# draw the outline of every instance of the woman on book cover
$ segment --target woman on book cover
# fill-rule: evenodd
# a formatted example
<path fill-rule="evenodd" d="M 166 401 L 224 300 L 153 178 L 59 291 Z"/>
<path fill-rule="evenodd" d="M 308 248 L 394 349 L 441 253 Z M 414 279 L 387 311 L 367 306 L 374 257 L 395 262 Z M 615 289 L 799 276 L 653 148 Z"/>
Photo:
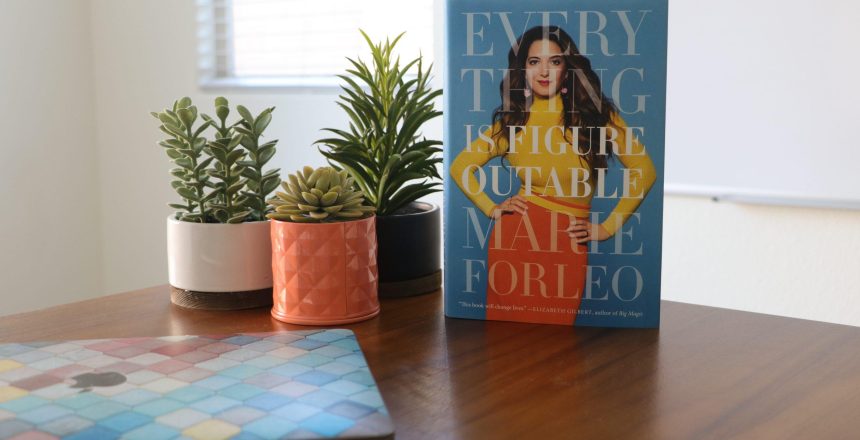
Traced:
<path fill-rule="evenodd" d="M 629 135 L 616 107 L 603 93 L 598 76 L 567 33 L 557 26 L 531 28 L 523 34 L 509 52 L 507 73 L 500 86 L 502 103 L 493 113 L 492 126 L 453 159 L 450 172 L 455 182 L 478 209 L 495 221 L 488 243 L 486 317 L 492 319 L 567 324 L 573 324 L 585 289 L 588 241 L 605 240 L 613 236 L 636 210 L 656 179 L 655 168 L 643 145 Z M 591 224 L 591 200 L 601 173 L 605 173 L 608 160 L 616 158 L 630 171 L 625 194 L 634 196 L 623 197 L 621 187 L 615 208 L 598 224 Z M 520 192 L 497 204 L 486 193 L 475 175 L 476 170 L 498 156 L 520 182 Z"/>

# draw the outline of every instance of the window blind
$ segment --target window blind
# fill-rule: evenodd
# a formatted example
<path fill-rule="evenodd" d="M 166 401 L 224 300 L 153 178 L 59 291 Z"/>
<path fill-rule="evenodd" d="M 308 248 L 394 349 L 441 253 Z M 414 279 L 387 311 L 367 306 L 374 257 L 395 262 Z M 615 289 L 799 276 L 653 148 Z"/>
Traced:
<path fill-rule="evenodd" d="M 374 42 L 394 37 L 406 31 L 395 50 L 405 62 L 423 54 L 425 66 L 433 62 L 434 53 L 433 24 L 433 0 L 322 0 L 318 1 L 298 0 L 198 0 L 198 30 L 201 78 L 205 81 L 237 80 L 241 83 L 256 82 L 267 84 L 309 84 L 326 80 L 335 83 L 334 75 L 342 73 L 350 65 L 345 57 L 360 58 L 370 62 L 370 52 L 358 29 L 363 29 Z"/>

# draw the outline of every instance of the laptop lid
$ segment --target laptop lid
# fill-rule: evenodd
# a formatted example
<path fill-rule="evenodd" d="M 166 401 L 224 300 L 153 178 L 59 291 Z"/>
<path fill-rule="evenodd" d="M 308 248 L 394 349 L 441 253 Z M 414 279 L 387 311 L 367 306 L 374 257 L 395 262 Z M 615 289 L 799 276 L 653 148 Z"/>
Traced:
<path fill-rule="evenodd" d="M 0 439 L 26 434 L 36 438 L 123 438 L 152 440 L 178 438 L 206 439 L 341 438 L 393 438 L 393 425 L 353 332 L 345 329 L 223 335 L 154 337 L 0 344 Z"/>

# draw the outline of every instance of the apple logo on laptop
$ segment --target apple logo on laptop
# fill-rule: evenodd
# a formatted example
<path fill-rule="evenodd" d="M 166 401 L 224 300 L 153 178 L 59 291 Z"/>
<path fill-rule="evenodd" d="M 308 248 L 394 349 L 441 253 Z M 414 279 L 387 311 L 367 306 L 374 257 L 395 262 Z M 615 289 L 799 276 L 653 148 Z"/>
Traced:
<path fill-rule="evenodd" d="M 124 375 L 117 372 L 104 372 L 100 373 L 85 373 L 70 378 L 76 382 L 71 388 L 80 388 L 82 393 L 83 392 L 91 391 L 93 387 L 109 387 L 119 385 L 127 381 Z"/>

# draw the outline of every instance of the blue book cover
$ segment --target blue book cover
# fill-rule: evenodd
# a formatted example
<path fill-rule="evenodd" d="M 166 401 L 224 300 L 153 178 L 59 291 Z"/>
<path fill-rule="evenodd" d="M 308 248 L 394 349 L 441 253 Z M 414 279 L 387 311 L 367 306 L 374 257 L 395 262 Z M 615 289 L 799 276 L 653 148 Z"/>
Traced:
<path fill-rule="evenodd" d="M 667 0 L 447 0 L 444 182 L 445 312 L 448 317 L 589 326 L 628 327 L 659 327 L 665 124 Z"/>

